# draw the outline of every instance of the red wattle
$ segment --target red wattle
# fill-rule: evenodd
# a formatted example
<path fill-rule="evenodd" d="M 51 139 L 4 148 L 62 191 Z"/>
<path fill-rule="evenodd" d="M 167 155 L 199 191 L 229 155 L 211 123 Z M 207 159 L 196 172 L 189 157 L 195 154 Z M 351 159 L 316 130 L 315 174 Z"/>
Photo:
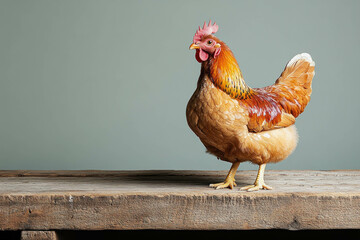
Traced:
<path fill-rule="evenodd" d="M 207 60 L 209 56 L 208 53 L 207 53 L 201 49 L 197 49 L 196 51 L 196 55 L 195 56 L 197 61 L 200 63 Z"/>
<path fill-rule="evenodd" d="M 209 56 L 208 53 L 207 53 L 201 49 L 199 49 L 200 51 L 199 52 L 199 56 L 202 61 L 206 61 L 207 60 Z"/>

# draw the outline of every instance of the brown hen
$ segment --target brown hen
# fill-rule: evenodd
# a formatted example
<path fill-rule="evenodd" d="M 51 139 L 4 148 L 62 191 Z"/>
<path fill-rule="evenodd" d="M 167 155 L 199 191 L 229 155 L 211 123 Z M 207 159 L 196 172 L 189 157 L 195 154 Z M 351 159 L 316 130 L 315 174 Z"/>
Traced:
<path fill-rule="evenodd" d="M 204 145 L 208 152 L 225 161 L 231 162 L 232 166 L 224 182 L 209 185 L 217 189 L 236 186 L 234 177 L 240 162 L 248 161 L 260 165 L 255 184 L 241 188 L 241 190 L 253 191 L 261 189 L 271 189 L 264 181 L 264 171 L 267 163 L 275 163 L 285 159 L 293 152 L 297 144 L 298 135 L 294 124 L 296 119 L 304 110 L 310 100 L 312 79 L 314 75 L 315 64 L 310 55 L 306 53 L 298 54 L 289 61 L 281 75 L 272 86 L 261 88 L 251 88 L 246 85 L 237 62 L 228 46 L 213 35 L 218 30 L 218 26 L 210 23 L 197 31 L 193 39 L 190 49 L 196 49 L 196 58 L 201 64 L 201 72 L 196 89 L 188 103 L 186 113 L 188 124 Z"/>

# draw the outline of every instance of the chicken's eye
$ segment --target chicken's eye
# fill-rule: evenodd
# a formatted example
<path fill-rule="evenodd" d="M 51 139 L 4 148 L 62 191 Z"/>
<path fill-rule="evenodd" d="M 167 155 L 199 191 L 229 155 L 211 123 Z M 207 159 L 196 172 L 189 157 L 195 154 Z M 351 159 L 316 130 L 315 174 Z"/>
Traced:
<path fill-rule="evenodd" d="M 214 42 L 211 40 L 210 40 L 206 43 L 209 45 L 210 45 Z"/>

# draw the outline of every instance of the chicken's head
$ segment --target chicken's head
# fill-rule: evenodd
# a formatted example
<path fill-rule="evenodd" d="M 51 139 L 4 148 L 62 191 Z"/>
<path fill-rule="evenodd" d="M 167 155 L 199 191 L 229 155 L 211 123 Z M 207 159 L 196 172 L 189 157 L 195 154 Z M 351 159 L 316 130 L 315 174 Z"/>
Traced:
<path fill-rule="evenodd" d="M 218 39 L 212 35 L 210 34 L 216 33 L 218 29 L 218 26 L 215 22 L 212 26 L 210 19 L 208 26 L 205 21 L 203 28 L 199 28 L 195 34 L 193 38 L 193 43 L 190 45 L 190 49 L 196 49 L 196 60 L 199 62 L 203 62 L 207 60 L 208 60 L 210 54 L 214 58 L 216 58 L 219 54 L 221 50 L 221 46 Z"/>

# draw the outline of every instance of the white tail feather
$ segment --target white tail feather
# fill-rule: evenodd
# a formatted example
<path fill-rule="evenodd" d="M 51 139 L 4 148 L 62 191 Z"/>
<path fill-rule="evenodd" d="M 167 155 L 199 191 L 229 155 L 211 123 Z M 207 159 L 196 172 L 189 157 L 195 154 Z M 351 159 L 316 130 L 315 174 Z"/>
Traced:
<path fill-rule="evenodd" d="M 312 59 L 311 55 L 307 53 L 300 53 L 302 54 L 298 54 L 291 59 L 288 63 L 287 66 L 290 66 L 294 64 L 298 61 L 302 59 L 303 60 L 304 60 L 310 63 L 310 66 L 315 66 L 315 63 Z"/>

